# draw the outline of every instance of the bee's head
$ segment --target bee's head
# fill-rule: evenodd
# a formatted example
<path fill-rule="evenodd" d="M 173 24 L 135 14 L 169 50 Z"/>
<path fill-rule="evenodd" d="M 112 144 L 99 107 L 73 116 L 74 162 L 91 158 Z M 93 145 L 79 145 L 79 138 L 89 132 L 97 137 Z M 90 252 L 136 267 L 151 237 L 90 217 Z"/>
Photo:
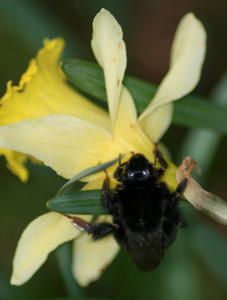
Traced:
<path fill-rule="evenodd" d="M 146 181 L 152 177 L 154 177 L 154 171 L 155 171 L 151 163 L 141 154 L 134 154 L 129 161 L 119 166 L 116 170 L 114 176 L 118 181 L 125 183 L 129 183 L 142 182 Z"/>

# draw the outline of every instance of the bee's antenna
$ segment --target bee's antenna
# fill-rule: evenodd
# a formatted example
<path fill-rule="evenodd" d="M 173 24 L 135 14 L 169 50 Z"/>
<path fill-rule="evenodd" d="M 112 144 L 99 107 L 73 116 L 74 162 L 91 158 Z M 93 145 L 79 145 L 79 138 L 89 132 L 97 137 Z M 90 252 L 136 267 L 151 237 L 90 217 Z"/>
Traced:
<path fill-rule="evenodd" d="M 123 165 L 122 164 L 122 155 L 123 154 L 119 153 L 118 162 L 119 166 Z"/>
<path fill-rule="evenodd" d="M 103 170 L 105 174 L 107 179 L 110 179 L 109 175 L 106 169 Z"/>
<path fill-rule="evenodd" d="M 154 158 L 154 165 L 158 164 L 157 163 L 158 153 L 158 144 L 156 143 L 155 142 L 153 150 Z"/>
<path fill-rule="evenodd" d="M 136 154 L 135 153 L 134 151 L 129 152 L 131 153 L 132 157 Z"/>
<path fill-rule="evenodd" d="M 159 150 L 158 148 L 158 144 L 156 143 L 155 142 L 153 151 L 154 155 L 154 164 L 155 166 L 158 162 L 160 164 L 163 170 L 167 169 L 168 165 L 168 164 L 162 154 Z"/>

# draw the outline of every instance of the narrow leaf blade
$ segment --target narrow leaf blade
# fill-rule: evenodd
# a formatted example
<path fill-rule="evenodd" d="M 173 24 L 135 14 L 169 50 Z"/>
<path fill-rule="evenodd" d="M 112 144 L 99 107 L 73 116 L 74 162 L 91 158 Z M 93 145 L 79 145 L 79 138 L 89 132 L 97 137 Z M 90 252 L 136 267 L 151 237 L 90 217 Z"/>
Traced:
<path fill-rule="evenodd" d="M 47 207 L 51 210 L 59 212 L 65 214 L 76 214 L 78 215 L 83 214 L 81 215 L 88 214 L 95 215 L 106 214 L 101 201 L 101 191 L 99 190 L 90 190 L 86 191 L 76 191 L 72 193 L 66 194 L 62 194 L 58 195 L 51 199 L 47 202 Z"/>
<path fill-rule="evenodd" d="M 64 184 L 58 192 L 58 194 L 62 194 L 74 184 L 78 181 L 83 178 L 101 171 L 106 169 L 110 167 L 115 164 L 118 160 L 118 158 L 116 158 L 112 160 L 104 163 L 93 166 L 89 168 L 85 169 L 77 174 L 71 179 Z"/>
<path fill-rule="evenodd" d="M 182 100 L 177 101 L 174 105 L 174 113 L 173 122 L 175 124 L 192 128 L 205 128 L 214 130 L 222 133 L 227 134 L 227 109 L 220 106 L 214 103 L 212 103 L 201 97 L 195 96 L 185 96 Z M 75 59 L 65 59 L 62 64 L 62 68 L 70 83 L 76 88 L 82 92 L 106 103 L 106 96 L 104 78 L 101 68 L 96 64 Z M 138 112 L 141 113 L 151 100 L 158 88 L 154 85 L 130 76 L 126 76 L 124 80 L 124 84 L 131 92 L 135 102 Z"/>

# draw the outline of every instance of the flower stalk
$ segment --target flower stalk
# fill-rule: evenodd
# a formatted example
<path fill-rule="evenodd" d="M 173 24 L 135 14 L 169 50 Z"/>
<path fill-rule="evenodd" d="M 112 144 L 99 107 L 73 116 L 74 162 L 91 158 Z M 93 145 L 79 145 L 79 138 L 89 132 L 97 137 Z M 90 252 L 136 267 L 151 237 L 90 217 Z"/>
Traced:
<path fill-rule="evenodd" d="M 139 153 L 145 156 L 151 163 L 155 162 L 155 148 L 173 120 L 173 102 L 183 97 L 194 89 L 199 80 L 206 50 L 206 33 L 200 21 L 191 13 L 184 16 L 177 29 L 173 43 L 169 70 L 146 107 L 139 116 L 131 92 L 123 83 L 126 66 L 126 48 L 121 27 L 111 13 L 103 8 L 96 16 L 93 23 L 93 34 L 91 45 L 96 59 L 103 71 L 109 112 L 93 103 L 70 87 L 59 65 L 59 60 L 64 44 L 62 38 L 44 42 L 44 48 L 39 51 L 36 59 L 32 61 L 17 87 L 9 83 L 0 111 L 0 146 L 12 169 L 21 177 L 21 171 L 13 167 L 13 163 L 17 163 L 24 170 L 24 163 L 29 157 L 33 157 L 54 170 L 71 184 L 81 178 L 85 183 L 82 190 L 86 196 L 92 195 L 93 191 L 101 190 L 106 175 L 100 168 L 100 164 L 108 164 L 121 154 Z M 39 217 L 29 224 L 19 240 L 13 264 L 12 284 L 20 285 L 29 280 L 45 261 L 50 253 L 60 245 L 68 241 L 73 241 L 73 252 L 72 273 L 81 286 L 85 286 L 101 276 L 103 268 L 113 261 L 120 248 L 112 235 L 94 243 L 90 236 L 75 228 L 70 219 L 57 212 L 49 212 Z M 178 168 L 166 157 L 168 166 L 161 180 L 166 183 L 170 191 L 174 191 L 182 177 L 188 177 L 188 186 L 183 196 L 197 208 L 211 213 L 213 217 L 224 222 L 227 218 L 227 214 L 219 214 L 225 202 L 220 201 L 213 212 L 214 203 L 217 198 L 205 191 L 185 172 L 179 173 L 182 168 Z M 111 179 L 111 185 L 114 185 L 113 174 L 117 167 L 117 163 L 108 167 L 108 175 Z M 110 216 L 102 215 L 97 217 L 98 222 L 110 222 Z M 87 223 L 92 222 L 93 216 L 89 214 L 79 216 Z M 24 160 L 20 161 L 15 157 L 11 162 L 8 156 L 13 154 L 22 156 Z M 91 170 L 84 179 L 84 170 Z M 206 207 L 200 203 L 210 203 Z M 62 67 L 66 71 L 66 64 Z M 94 169 L 100 171 L 95 174 Z M 70 198 L 68 194 L 62 195 Z"/>

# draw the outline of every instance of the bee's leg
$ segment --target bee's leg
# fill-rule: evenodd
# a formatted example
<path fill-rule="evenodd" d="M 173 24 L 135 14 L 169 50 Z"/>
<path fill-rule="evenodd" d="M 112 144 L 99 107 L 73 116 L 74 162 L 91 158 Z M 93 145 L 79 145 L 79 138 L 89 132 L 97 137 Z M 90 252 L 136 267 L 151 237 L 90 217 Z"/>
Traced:
<path fill-rule="evenodd" d="M 180 171 L 180 181 L 175 191 L 172 195 L 171 204 L 169 205 L 174 206 L 174 204 L 177 208 L 176 203 L 178 203 L 180 198 L 184 192 L 187 187 L 188 181 L 190 177 L 190 175 L 194 168 L 196 164 L 196 160 L 195 162 L 191 157 L 186 157 L 183 161 L 178 170 L 177 173 Z M 175 223 L 179 226 L 184 227 L 186 224 L 183 220 L 179 212 L 177 213 L 176 214 L 176 222 L 177 220 L 177 214 L 178 216 L 178 223 Z"/>
<path fill-rule="evenodd" d="M 113 194 L 110 188 L 110 179 L 107 172 L 105 172 L 106 174 L 106 178 L 103 182 L 102 191 L 102 202 L 104 207 L 106 211 L 106 212 L 111 213 L 113 212 Z"/>
<path fill-rule="evenodd" d="M 122 162 L 122 156 L 123 155 L 119 154 L 118 162 L 118 166 L 114 173 L 114 177 L 117 178 L 118 178 L 123 170 L 123 167 L 128 163 L 126 162 Z"/>
<path fill-rule="evenodd" d="M 120 152 L 118 159 L 118 165 L 121 166 L 122 166 L 122 156 Z"/>
<path fill-rule="evenodd" d="M 87 233 L 92 235 L 93 239 L 96 240 L 100 239 L 108 235 L 113 233 L 117 230 L 118 226 L 107 222 L 93 223 L 86 222 L 86 221 L 76 216 L 66 216 L 71 219 L 74 226 L 78 228 L 79 230 L 87 232 Z"/>
<path fill-rule="evenodd" d="M 183 161 L 179 168 L 177 172 L 177 177 L 181 179 L 173 195 L 179 198 L 184 192 L 187 187 L 188 181 L 190 177 L 191 172 L 192 172 L 196 165 L 196 161 L 195 161 L 190 157 L 186 157 Z M 179 170 L 181 174 L 180 177 L 178 175 Z"/>
<path fill-rule="evenodd" d="M 122 167 L 127 164 L 127 162 L 123 162 L 122 164 L 122 155 L 120 152 L 118 159 L 118 164 L 119 166 L 117 167 Z M 132 155 L 133 155 L 133 154 L 132 153 Z"/>
<path fill-rule="evenodd" d="M 161 166 L 161 170 L 164 171 L 167 169 L 168 165 L 168 164 L 164 158 L 162 154 L 159 150 L 158 148 L 158 144 L 155 144 L 154 147 L 153 151 L 154 153 L 154 163 L 155 165 L 158 161 Z"/>
<path fill-rule="evenodd" d="M 186 176 L 185 179 L 184 177 L 178 185 L 174 193 L 173 192 L 173 196 L 179 198 L 184 192 L 187 186 L 188 180 L 188 179 Z"/>
<path fill-rule="evenodd" d="M 180 196 L 181 197 L 185 190 L 187 186 L 188 180 L 188 178 L 184 178 L 178 185 L 174 194 L 177 199 L 178 202 L 179 200 Z M 182 217 L 180 213 L 178 208 L 177 207 L 177 212 L 176 217 L 177 225 L 181 227 L 186 227 L 187 225 L 187 224 L 183 218 Z"/>
<path fill-rule="evenodd" d="M 180 197 L 183 193 L 185 190 L 187 186 L 187 178 L 184 178 L 178 185 L 176 189 L 172 194 L 170 199 L 169 200 L 167 205 L 165 208 L 165 212 L 164 214 L 167 221 L 168 219 L 168 223 L 173 223 L 171 224 L 175 225 L 182 227 L 185 227 L 186 225 L 185 221 L 183 219 L 179 210 L 178 205 Z"/>
<path fill-rule="evenodd" d="M 186 188 L 187 184 L 187 179 L 185 178 L 180 182 L 172 196 L 166 208 L 165 207 L 165 212 L 163 221 L 163 231 L 164 233 L 163 238 L 164 246 L 167 247 L 175 240 L 177 232 L 177 227 L 184 227 L 187 225 L 182 216 L 178 207 L 178 205 L 179 199 L 182 194 Z"/>
<path fill-rule="evenodd" d="M 88 231 L 90 230 L 91 224 L 88 222 L 76 216 L 73 216 L 67 215 L 65 216 L 72 220 L 73 225 L 78 229 L 81 231 L 89 232 Z"/>
<path fill-rule="evenodd" d="M 187 186 L 188 180 L 188 178 L 183 178 L 181 182 L 180 182 L 176 188 L 176 189 L 172 194 L 170 200 L 168 202 L 168 206 L 173 207 L 171 206 L 175 206 L 177 202 L 178 202 L 180 197 L 181 197 L 185 190 Z"/>
<path fill-rule="evenodd" d="M 113 224 L 106 222 L 100 222 L 102 223 L 97 223 L 91 224 L 91 227 L 89 232 L 87 233 L 91 234 L 94 240 L 98 240 L 102 238 L 111 234 L 115 233 L 118 228 L 119 227 L 115 224 Z"/>

